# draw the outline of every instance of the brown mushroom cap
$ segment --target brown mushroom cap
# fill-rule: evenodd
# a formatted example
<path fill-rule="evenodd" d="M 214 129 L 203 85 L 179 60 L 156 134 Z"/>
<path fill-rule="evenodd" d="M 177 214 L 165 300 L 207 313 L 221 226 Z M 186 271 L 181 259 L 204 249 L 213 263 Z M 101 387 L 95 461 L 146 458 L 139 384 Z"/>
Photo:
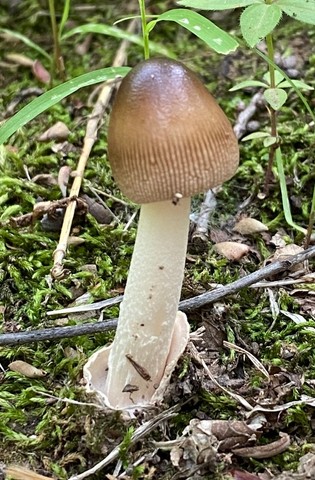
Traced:
<path fill-rule="evenodd" d="M 173 199 L 176 194 L 188 197 L 218 185 L 233 176 L 239 161 L 239 151 L 237 141 L 229 121 L 212 96 L 194 73 L 179 62 L 164 58 L 156 58 L 141 62 L 123 79 L 114 103 L 109 124 L 108 141 L 108 155 L 114 177 L 122 192 L 133 201 L 140 204 Z"/>

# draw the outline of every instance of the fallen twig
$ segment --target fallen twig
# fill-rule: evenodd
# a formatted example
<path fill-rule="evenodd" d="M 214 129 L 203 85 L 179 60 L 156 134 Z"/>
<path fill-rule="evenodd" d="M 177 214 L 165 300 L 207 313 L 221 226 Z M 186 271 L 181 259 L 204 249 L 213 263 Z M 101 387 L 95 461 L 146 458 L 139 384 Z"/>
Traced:
<path fill-rule="evenodd" d="M 239 114 L 233 129 L 236 136 L 239 139 L 246 133 L 247 129 L 247 125 L 250 119 L 253 117 L 264 98 L 263 96 L 263 92 L 259 90 L 252 98 L 250 102 L 244 110 Z"/>
<path fill-rule="evenodd" d="M 204 199 L 201 205 L 199 215 L 197 216 L 196 225 L 192 238 L 194 241 L 197 238 L 202 240 L 200 241 L 207 241 L 208 228 L 209 218 L 210 214 L 215 210 L 216 206 L 216 199 L 214 191 L 210 189 L 204 194 Z"/>
<path fill-rule="evenodd" d="M 103 87 L 87 123 L 86 132 L 83 147 L 76 171 L 72 187 L 69 195 L 70 199 L 75 199 L 79 194 L 83 178 L 86 165 L 91 151 L 97 138 L 97 133 L 99 128 L 107 106 L 115 86 L 115 82 L 111 82 Z M 73 219 L 76 208 L 76 201 L 72 200 L 68 205 L 66 210 L 58 244 L 53 256 L 54 258 L 54 264 L 51 270 L 51 276 L 55 279 L 60 279 L 64 276 L 63 261 L 67 248 L 68 240 L 70 233 Z M 120 66 L 124 64 L 126 56 L 126 49 L 129 43 L 127 40 L 123 40 L 118 50 L 112 65 L 114 67 Z M 132 20 L 127 31 L 132 33 L 137 23 L 137 20 Z"/>
<path fill-rule="evenodd" d="M 315 247 L 312 247 L 298 254 L 284 260 L 274 262 L 232 283 L 209 292 L 207 292 L 191 299 L 180 302 L 180 309 L 186 312 L 199 308 L 207 304 L 216 302 L 227 296 L 235 293 L 243 288 L 251 286 L 260 281 L 272 275 L 277 274 L 286 270 L 290 270 L 293 266 L 315 257 Z"/>
<path fill-rule="evenodd" d="M 181 311 L 188 312 L 223 299 L 224 298 L 237 292 L 243 288 L 252 286 L 257 282 L 266 278 L 289 269 L 298 264 L 315 257 L 315 247 L 312 247 L 302 252 L 281 261 L 277 261 L 225 286 L 219 287 L 211 291 L 187 300 L 181 301 L 179 305 Z M 0 346 L 9 345 L 16 345 L 48 340 L 54 340 L 108 331 L 117 327 L 117 319 L 113 319 L 105 321 L 93 323 L 84 325 L 48 328 L 38 330 L 5 334 L 0 335 Z M 124 296 L 119 296 L 115 298 L 93 303 L 93 304 L 48 312 L 50 314 L 60 314 L 72 312 L 79 312 L 91 310 L 99 310 L 114 304 L 120 303 Z"/>
<path fill-rule="evenodd" d="M 4 334 L 0 335 L 0 346 L 11 345 L 18 345 L 49 340 L 57 340 L 61 338 L 67 338 L 89 334 L 102 332 L 115 329 L 117 326 L 117 319 L 111 320 L 91 324 L 71 326 L 46 328 L 30 331 Z"/>

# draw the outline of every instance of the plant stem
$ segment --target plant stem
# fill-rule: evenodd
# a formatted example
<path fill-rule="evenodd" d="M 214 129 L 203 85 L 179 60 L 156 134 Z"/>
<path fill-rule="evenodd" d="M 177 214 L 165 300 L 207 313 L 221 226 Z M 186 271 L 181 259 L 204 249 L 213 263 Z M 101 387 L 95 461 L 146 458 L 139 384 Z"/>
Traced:
<path fill-rule="evenodd" d="M 58 28 L 56 20 L 55 5 L 54 0 L 48 0 L 51 23 L 54 47 L 54 61 L 55 67 L 58 73 L 63 80 L 65 79 L 64 70 L 64 66 L 61 53 L 60 43 L 59 39 Z"/>
<path fill-rule="evenodd" d="M 264 187 L 264 192 L 268 194 L 269 185 L 271 181 L 272 175 L 272 167 L 274 162 L 275 152 L 277 147 L 277 143 L 271 145 L 269 152 L 269 157 L 267 169 L 265 178 Z M 271 125 L 271 135 L 277 139 L 277 123 L 276 112 L 270 105 L 269 108 L 270 117 Z M 268 57 L 274 63 L 274 51 L 272 34 L 271 33 L 266 36 L 267 51 Z M 276 88 L 275 79 L 275 69 L 272 64 L 268 64 L 269 66 L 270 82 L 270 88 Z"/>
<path fill-rule="evenodd" d="M 150 57 L 149 48 L 149 37 L 147 29 L 146 15 L 145 4 L 145 0 L 139 0 L 139 6 L 141 17 L 142 31 L 144 46 L 144 59 L 148 59 Z"/>
<path fill-rule="evenodd" d="M 313 196 L 312 201 L 310 214 L 308 228 L 307 227 L 307 232 L 305 240 L 305 248 L 307 249 L 309 246 L 311 239 L 312 232 L 315 220 L 315 185 L 313 191 Z"/>

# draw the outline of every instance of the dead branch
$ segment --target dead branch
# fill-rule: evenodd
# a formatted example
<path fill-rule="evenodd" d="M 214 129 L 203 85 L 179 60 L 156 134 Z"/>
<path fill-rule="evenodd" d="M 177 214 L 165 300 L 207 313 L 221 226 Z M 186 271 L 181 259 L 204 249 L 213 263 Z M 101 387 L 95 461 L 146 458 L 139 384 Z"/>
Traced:
<path fill-rule="evenodd" d="M 271 276 L 290 269 L 294 266 L 307 260 L 315 257 L 315 247 L 312 247 L 298 254 L 284 260 L 274 262 L 228 285 L 214 289 L 213 291 L 207 292 L 191 299 L 180 302 L 180 309 L 186 312 L 194 310 L 208 304 L 221 300 L 225 297 L 231 295 L 244 288 L 254 285 L 255 283 Z"/>
<path fill-rule="evenodd" d="M 46 328 L 30 331 L 11 333 L 0 335 L 0 346 L 11 345 L 11 346 L 43 341 L 48 340 L 57 340 L 61 338 L 67 338 L 89 334 L 102 332 L 115 329 L 117 326 L 117 319 L 111 320 L 91 324 L 71 326 Z"/>
<path fill-rule="evenodd" d="M 179 305 L 181 311 L 188 312 L 218 301 L 237 292 L 242 289 L 253 285 L 257 282 L 284 271 L 289 270 L 294 266 L 305 261 L 315 257 L 315 247 L 311 247 L 303 252 L 281 261 L 277 261 L 225 286 L 219 287 L 211 291 L 187 300 L 181 301 Z M 20 332 L 4 334 L 0 335 L 0 346 L 11 345 L 17 345 L 47 340 L 56 340 L 61 338 L 65 338 L 108 331 L 117 327 L 117 318 L 111 320 L 76 326 L 56 327 L 31 331 Z M 99 310 L 105 307 L 121 301 L 123 296 L 98 302 L 85 306 L 85 311 L 90 310 Z M 49 313 L 59 314 L 67 312 L 67 308 L 59 311 Z M 70 311 L 82 311 L 82 307 L 74 307 Z"/>

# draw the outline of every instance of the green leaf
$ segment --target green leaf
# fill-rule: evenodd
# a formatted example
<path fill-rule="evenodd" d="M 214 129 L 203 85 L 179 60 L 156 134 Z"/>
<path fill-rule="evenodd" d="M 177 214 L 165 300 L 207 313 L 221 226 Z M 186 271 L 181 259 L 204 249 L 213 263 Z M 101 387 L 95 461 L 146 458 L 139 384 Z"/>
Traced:
<path fill-rule="evenodd" d="M 277 70 L 276 69 L 274 73 L 275 79 L 275 85 L 278 85 L 284 78 L 284 77 L 281 72 L 280 72 Z M 269 71 L 264 74 L 263 78 L 270 86 L 270 73 Z"/>
<path fill-rule="evenodd" d="M 8 29 L 0 28 L 0 33 L 2 32 L 12 37 L 21 41 L 30 48 L 36 51 L 46 58 L 51 62 L 52 60 L 51 56 L 44 50 L 38 45 L 32 41 L 27 37 L 17 32 Z"/>
<path fill-rule="evenodd" d="M 244 88 L 251 87 L 261 87 L 268 88 L 268 86 L 267 84 L 260 81 L 252 80 L 247 80 L 249 81 L 244 81 L 239 83 L 233 87 L 228 90 L 231 91 L 236 91 Z"/>
<path fill-rule="evenodd" d="M 282 13 L 280 7 L 273 3 L 274 4 L 268 4 L 252 5 L 246 8 L 243 12 L 240 19 L 240 23 L 242 34 L 246 42 L 253 48 L 257 43 L 274 29 L 280 20 Z"/>
<path fill-rule="evenodd" d="M 236 50 L 238 46 L 238 42 L 234 38 L 218 27 L 209 20 L 196 12 L 184 9 L 173 9 L 158 16 L 158 18 L 148 23 L 147 27 L 150 32 L 159 21 L 171 21 L 175 22 L 188 30 L 206 43 L 207 45 L 218 53 L 227 54 Z"/>
<path fill-rule="evenodd" d="M 130 68 L 128 67 L 110 67 L 108 68 L 102 69 L 87 73 L 68 81 L 46 92 L 45 93 L 29 103 L 13 116 L 4 123 L 0 128 L 0 144 L 4 143 L 8 138 L 20 128 L 46 110 L 83 87 L 119 78 L 124 76 L 129 72 Z"/>
<path fill-rule="evenodd" d="M 117 27 L 100 24 L 89 23 L 75 28 L 62 35 L 62 40 L 69 38 L 74 35 L 81 34 L 85 34 L 92 33 L 110 36 L 123 40 L 127 40 L 140 46 L 143 47 L 143 39 L 137 35 L 125 31 Z M 170 50 L 165 47 L 154 42 L 150 41 L 150 50 L 154 51 L 157 53 L 174 58 L 174 54 Z"/>
<path fill-rule="evenodd" d="M 294 85 L 292 81 L 284 71 L 280 69 L 278 65 L 276 65 L 274 61 L 273 61 L 265 54 L 260 50 L 258 48 L 254 48 L 255 53 L 259 56 L 264 59 L 264 60 L 267 64 L 272 66 L 275 70 L 280 71 L 281 73 L 289 84 L 292 84 L 292 87 L 297 95 L 299 97 L 305 108 L 314 122 L 315 122 L 315 115 L 306 98 L 305 97 L 298 88 Z"/>
<path fill-rule="evenodd" d="M 256 132 L 254 132 L 244 137 L 243 137 L 241 141 L 246 141 L 250 140 L 263 138 L 270 137 L 271 137 L 270 133 L 258 131 Z"/>
<path fill-rule="evenodd" d="M 277 142 L 277 138 L 273 136 L 268 136 L 270 137 L 265 138 L 263 142 L 264 146 L 266 147 L 270 147 L 270 146 L 275 144 Z"/>
<path fill-rule="evenodd" d="M 18 214 L 20 214 L 22 209 L 20 205 L 11 205 L 4 210 L 0 218 L 1 221 L 4 221 Z"/>
<path fill-rule="evenodd" d="M 189 7 L 202 10 L 224 10 L 243 7 L 254 4 L 264 3 L 264 0 L 181 0 L 176 3 L 182 6 Z"/>
<path fill-rule="evenodd" d="M 314 87 L 311 86 L 300 80 L 292 80 L 293 85 L 299 89 L 312 90 L 314 90 Z M 286 80 L 277 85 L 280 88 L 293 88 L 291 84 L 291 83 Z"/>
<path fill-rule="evenodd" d="M 281 9 L 285 13 L 289 16 L 299 21 L 315 25 L 315 0 L 275 0 L 275 2 Z"/>
<path fill-rule="evenodd" d="M 265 99 L 274 110 L 279 110 L 287 100 L 287 93 L 283 90 L 279 88 L 269 88 L 265 90 L 264 95 Z"/>

